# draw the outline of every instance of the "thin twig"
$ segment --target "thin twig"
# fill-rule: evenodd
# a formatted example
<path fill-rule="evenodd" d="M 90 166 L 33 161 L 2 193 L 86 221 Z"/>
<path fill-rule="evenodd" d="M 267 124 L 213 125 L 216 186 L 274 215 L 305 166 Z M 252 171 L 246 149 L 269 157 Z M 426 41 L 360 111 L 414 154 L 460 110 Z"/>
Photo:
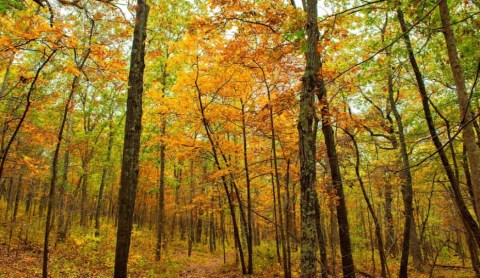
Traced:
<path fill-rule="evenodd" d="M 463 129 L 479 117 L 480 117 L 480 112 L 467 122 L 461 126 L 459 128 L 455 134 L 444 144 L 438 149 L 423 159 L 419 162 L 415 164 L 405 168 L 394 171 L 394 173 L 398 173 L 402 171 L 416 167 L 422 164 L 429 159 L 439 152 L 443 151 L 443 149 L 452 143 L 453 143 L 454 139 L 458 136 Z"/>
<path fill-rule="evenodd" d="M 414 23 L 413 23 L 411 27 L 406 30 L 405 32 L 400 35 L 387 45 L 382 48 L 366 59 L 359 62 L 351 66 L 345 70 L 341 72 L 336 76 L 327 82 L 326 83 L 325 85 L 332 83 L 337 79 L 354 68 L 373 59 L 376 56 L 381 53 L 385 50 L 393 45 L 406 35 L 415 27 L 421 22 L 428 16 L 432 13 L 442 0 L 440 0 L 424 15 Z"/>

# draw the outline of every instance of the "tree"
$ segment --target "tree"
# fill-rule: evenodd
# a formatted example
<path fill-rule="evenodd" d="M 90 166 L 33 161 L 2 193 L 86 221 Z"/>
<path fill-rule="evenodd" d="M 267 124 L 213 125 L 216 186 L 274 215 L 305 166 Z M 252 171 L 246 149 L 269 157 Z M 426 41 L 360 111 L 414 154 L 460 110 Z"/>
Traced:
<path fill-rule="evenodd" d="M 304 7 L 307 13 L 306 31 L 307 37 L 306 46 L 306 63 L 304 75 L 302 79 L 302 89 L 300 95 L 300 112 L 298 122 L 300 161 L 301 209 L 301 228 L 302 232 L 301 259 L 301 277 L 307 278 L 316 277 L 316 250 L 315 201 L 316 163 L 316 137 L 318 121 L 315 109 L 315 97 L 320 85 L 318 75 L 321 68 L 321 61 L 317 49 L 319 34 L 317 23 L 317 0 L 307 0 L 307 6 Z"/>
<path fill-rule="evenodd" d="M 140 136 L 142 129 L 142 100 L 144 81 L 143 79 L 145 64 L 144 60 L 145 54 L 146 32 L 149 7 L 144 0 L 138 0 L 131 55 L 130 70 L 128 81 L 129 86 L 128 93 L 124 143 L 119 198 L 118 222 L 114 277 L 127 277 L 127 267 L 133 221 L 133 215 L 137 188 L 139 169 Z"/>

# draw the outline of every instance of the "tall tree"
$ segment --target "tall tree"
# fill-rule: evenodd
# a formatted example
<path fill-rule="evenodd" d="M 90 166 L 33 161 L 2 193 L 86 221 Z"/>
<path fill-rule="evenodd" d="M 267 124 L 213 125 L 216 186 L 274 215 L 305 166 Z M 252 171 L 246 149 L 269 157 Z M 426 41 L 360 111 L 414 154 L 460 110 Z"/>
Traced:
<path fill-rule="evenodd" d="M 316 136 L 318 125 L 318 120 L 315 109 L 315 96 L 319 87 L 318 78 L 318 74 L 321 68 L 321 63 L 320 56 L 317 49 L 319 37 L 319 33 L 317 19 L 317 0 L 307 0 L 307 5 L 304 7 L 307 14 L 306 31 L 307 36 L 306 49 L 306 64 L 303 78 L 302 79 L 302 89 L 300 93 L 300 112 L 298 122 L 300 161 L 301 209 L 301 277 L 305 278 L 316 277 L 316 239 L 315 206 L 316 158 Z"/>
<path fill-rule="evenodd" d="M 475 210 L 478 222 L 480 222 L 480 149 L 475 140 L 475 136 L 473 126 L 473 121 L 470 106 L 471 98 L 473 97 L 468 95 L 465 83 L 465 76 L 458 55 L 456 43 L 451 21 L 449 8 L 447 0 L 441 0 L 439 3 L 440 17 L 442 24 L 443 32 L 447 48 L 448 59 L 455 84 L 455 88 L 459 104 L 459 111 L 462 127 L 463 140 L 465 145 L 470 171 L 473 193 Z"/>
<path fill-rule="evenodd" d="M 332 195 L 335 196 L 338 227 L 342 264 L 343 277 L 355 277 L 355 269 L 352 252 L 346 203 L 339 160 L 338 158 L 335 139 L 335 135 L 333 127 L 333 120 L 331 114 L 331 110 L 327 96 L 327 91 L 322 71 L 322 62 L 316 46 L 315 47 L 315 52 L 317 52 L 318 60 L 318 69 L 316 73 L 316 82 L 314 85 L 313 90 L 317 97 L 321 105 L 321 111 L 322 131 L 326 148 L 332 181 Z M 318 43 L 318 31 L 317 20 L 315 17 L 315 25 L 317 29 L 317 45 Z M 312 7 L 308 3 L 307 5 L 309 11 Z"/>
<path fill-rule="evenodd" d="M 398 15 L 399 21 L 404 34 L 403 39 L 408 53 L 409 61 L 413 69 L 418 90 L 421 97 L 422 106 L 430 135 L 441 161 L 443 167 L 448 178 L 459 213 L 467 230 L 472 233 L 477 244 L 477 246 L 480 246 L 480 228 L 468 209 L 463 199 L 458 179 L 455 175 L 438 134 L 433 119 L 423 75 L 417 62 L 411 42 L 406 23 L 403 16 L 403 12 L 399 11 Z"/>
<path fill-rule="evenodd" d="M 147 23 L 149 8 L 145 0 L 138 0 L 131 54 L 130 69 L 128 80 L 128 87 L 127 106 L 122 166 L 118 204 L 118 218 L 117 237 L 115 261 L 114 274 L 115 278 L 127 277 L 127 267 L 133 221 L 133 216 L 135 205 L 135 200 L 138 182 L 139 164 L 140 139 L 142 128 L 142 103 L 144 82 L 143 78 L 145 66 L 145 47 Z"/>

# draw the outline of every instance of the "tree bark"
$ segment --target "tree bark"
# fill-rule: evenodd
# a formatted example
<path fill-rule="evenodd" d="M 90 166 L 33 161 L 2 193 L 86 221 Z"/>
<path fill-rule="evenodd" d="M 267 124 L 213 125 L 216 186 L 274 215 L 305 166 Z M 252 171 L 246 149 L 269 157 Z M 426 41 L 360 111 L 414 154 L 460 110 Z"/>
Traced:
<path fill-rule="evenodd" d="M 319 33 L 317 19 L 318 15 L 317 8 L 317 0 L 308 0 L 308 5 L 304 7 L 307 14 L 306 32 L 307 36 L 306 63 L 304 75 L 302 78 L 302 89 L 300 93 L 300 112 L 297 127 L 299 134 L 300 170 L 301 202 L 301 278 L 307 278 L 316 277 L 316 246 L 315 201 L 316 163 L 316 134 L 318 126 L 318 120 L 315 109 L 315 94 L 318 89 L 317 75 L 321 67 L 321 60 L 317 49 L 319 37 Z"/>
<path fill-rule="evenodd" d="M 119 198 L 117 237 L 115 261 L 114 274 L 115 278 L 127 277 L 127 267 L 130 244 L 136 193 L 138 181 L 140 140 L 142 128 L 142 109 L 143 79 L 145 64 L 144 60 L 145 53 L 146 30 L 149 8 L 145 0 L 138 0 L 131 55 L 130 70 L 128 80 L 128 89 L 125 131 Z"/>

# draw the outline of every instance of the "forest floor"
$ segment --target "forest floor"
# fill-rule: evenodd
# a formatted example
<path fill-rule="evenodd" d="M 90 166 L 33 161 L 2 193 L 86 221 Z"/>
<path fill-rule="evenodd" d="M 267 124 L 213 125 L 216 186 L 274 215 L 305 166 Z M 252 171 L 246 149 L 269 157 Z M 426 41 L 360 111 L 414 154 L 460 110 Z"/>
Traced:
<path fill-rule="evenodd" d="M 223 256 L 219 257 L 218 254 L 205 254 L 201 252 L 194 252 L 189 259 L 185 251 L 176 252 L 175 257 L 184 262 L 181 267 L 177 267 L 173 266 L 169 254 L 168 262 L 175 270 L 171 270 L 167 277 L 202 278 L 230 278 L 243 277 L 234 264 L 224 264 Z M 38 277 L 41 275 L 42 261 L 42 249 L 24 246 L 19 248 L 15 247 L 8 249 L 7 244 L 0 244 L 0 278 L 15 277 Z M 69 273 L 65 271 L 66 277 L 111 277 L 111 270 L 100 267 L 94 270 L 90 269 L 89 273 L 80 274 L 77 269 Z M 157 275 L 150 273 L 143 273 L 133 270 L 132 277 L 157 277 Z M 59 260 L 52 259 L 54 264 Z M 78 268 L 83 267 L 79 264 Z M 60 277 L 56 275 L 51 277 Z"/>
<path fill-rule="evenodd" d="M 212 254 L 207 252 L 193 252 L 191 257 L 188 257 L 186 250 L 175 250 L 167 254 L 163 264 L 162 270 L 156 269 L 155 273 L 151 270 L 139 269 L 135 262 L 139 258 L 133 257 L 134 262 L 132 267 L 129 268 L 130 277 L 172 277 L 195 278 L 237 278 L 242 277 L 241 273 L 235 264 L 232 252 L 227 255 L 227 262 L 224 264 L 223 254 L 219 253 Z M 40 277 L 42 264 L 42 251 L 40 246 L 11 246 L 9 251 L 6 243 L 0 244 L 0 278 L 20 277 Z M 64 271 L 58 272 L 58 269 L 60 261 L 68 261 L 71 254 L 67 253 L 65 257 L 58 258 L 52 258 L 51 268 L 56 269 L 54 274 L 50 277 L 112 277 L 112 269 L 101 264 L 92 266 L 90 261 L 85 265 L 77 265 L 65 266 Z M 411 273 L 409 277 L 430 277 L 448 278 L 453 277 L 464 278 L 473 277 L 474 273 L 470 269 L 462 267 L 455 268 L 451 267 L 443 267 L 439 265 L 431 277 L 428 271 L 421 273 Z M 263 271 L 250 277 L 282 277 L 277 265 L 272 268 L 268 271 Z M 59 255 L 57 251 L 52 252 L 52 256 Z M 88 273 L 84 268 L 88 266 Z M 149 267 L 147 264 L 142 267 Z M 365 276 L 358 275 L 360 278 Z M 63 248 L 60 251 L 65 252 Z"/>
<path fill-rule="evenodd" d="M 135 278 L 150 277 L 168 278 L 173 277 L 198 278 L 233 278 L 242 277 L 241 272 L 235 259 L 234 249 L 227 249 L 225 260 L 221 246 L 217 246 L 217 250 L 212 253 L 208 251 L 208 245 L 201 243 L 195 245 L 191 256 L 188 257 L 185 242 L 174 242 L 169 245 L 160 262 L 155 261 L 154 254 L 154 246 L 155 242 L 149 232 L 134 230 L 132 237 L 132 242 L 129 261 L 129 277 Z M 81 229 L 73 230 L 66 242 L 56 244 L 52 239 L 49 264 L 49 277 L 112 277 L 113 273 L 115 243 L 114 239 L 114 229 L 104 229 L 104 236 L 97 238 Z M 24 244 L 17 236 L 13 237 L 9 249 L 7 228 L 0 224 L 0 278 L 41 277 L 43 246 L 40 242 L 43 234 L 41 229 L 30 229 L 28 244 Z M 263 244 L 254 248 L 254 274 L 250 277 L 282 277 L 281 267 L 276 261 L 274 244 L 265 241 Z M 446 260 L 439 261 L 435 270 L 430 276 L 430 266 L 425 266 L 424 271 L 420 273 L 410 269 L 410 277 L 419 278 L 429 277 L 462 278 L 474 277 L 474 273 L 471 268 L 462 266 L 458 260 Z M 357 257 L 357 268 L 368 273 L 374 273 L 367 261 L 362 261 Z M 292 253 L 293 271 L 293 277 L 299 277 L 298 253 Z M 393 278 L 399 266 L 397 260 L 391 260 L 389 266 Z M 341 265 L 338 261 L 337 268 Z"/>
<path fill-rule="evenodd" d="M 35 277 L 42 273 L 37 271 L 42 269 L 41 250 L 35 250 L 24 248 L 16 248 L 14 247 L 9 250 L 7 244 L 0 244 L 0 277 Z"/>

